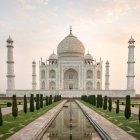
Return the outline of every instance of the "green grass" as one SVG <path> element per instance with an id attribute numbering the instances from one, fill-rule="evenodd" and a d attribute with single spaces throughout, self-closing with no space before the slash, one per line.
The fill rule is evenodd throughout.
<path id="1" fill-rule="evenodd" d="M 81 102 L 84 103 L 84 104 L 92 109 L 102 116 L 110 121 L 121 128 L 125 131 L 129 133 L 131 135 L 132 135 L 139 140 L 140 140 L 140 123 L 138 121 L 138 115 L 131 114 L 131 118 L 130 118 L 127 120 L 124 115 L 124 112 L 122 111 L 121 110 L 119 114 L 116 114 L 115 109 L 113 109 L 110 113 L 108 110 L 104 110 L 101 108 L 97 108 L 94 106 L 90 104 L 83 101 Z M 133 129 L 135 130 L 132 132 L 128 132 L 130 131 L 129 127 Z"/>
<path id="2" fill-rule="evenodd" d="M 29 112 L 29 110 L 27 114 L 26 114 L 22 111 L 21 110 L 18 114 L 18 117 L 15 119 L 13 118 L 11 114 L 10 114 L 3 116 L 3 120 L 4 120 L 3 126 L 0 126 L 0 136 L 0 140 L 4 140 L 6 139 L 21 129 L 28 124 L 36 119 L 40 116 L 47 112 L 47 111 L 51 109 L 60 103 L 61 101 L 57 102 L 56 102 L 48 106 L 46 106 L 42 109 L 38 110 L 35 110 L 35 112 Z M 11 128 L 13 132 L 10 132 Z M 3 136 L 2 138 L 1 136 L 2 134 Z"/>

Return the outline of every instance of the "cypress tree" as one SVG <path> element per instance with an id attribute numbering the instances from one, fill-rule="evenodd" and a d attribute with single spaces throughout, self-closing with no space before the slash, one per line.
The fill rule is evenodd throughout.
<path id="1" fill-rule="evenodd" d="M 40 97 L 40 108 L 43 108 L 43 94 L 41 94 Z"/>
<path id="2" fill-rule="evenodd" d="M 109 105 L 108 109 L 111 113 L 112 107 L 112 99 L 110 97 L 108 103 L 109 101 Z"/>
<path id="3" fill-rule="evenodd" d="M 31 94 L 30 99 L 30 112 L 34 112 L 34 96 L 35 95 Z"/>
<path id="4" fill-rule="evenodd" d="M 0 106 L 0 126 L 4 125 L 3 124 L 3 121 L 1 108 Z"/>
<path id="5" fill-rule="evenodd" d="M 93 105 L 96 106 L 96 97 L 97 96 L 93 95 Z"/>
<path id="6" fill-rule="evenodd" d="M 87 102 L 88 102 L 88 98 L 86 94 L 84 97 L 84 101 Z"/>
<path id="7" fill-rule="evenodd" d="M 103 109 L 106 110 L 107 108 L 107 96 L 105 96 L 104 99 Z"/>
<path id="8" fill-rule="evenodd" d="M 126 102 L 124 114 L 125 114 L 126 119 L 129 119 L 131 116 L 131 102 L 130 95 L 127 95 L 126 98 Z"/>
<path id="9" fill-rule="evenodd" d="M 49 105 L 52 104 L 52 95 L 50 95 L 49 100 Z"/>
<path id="10" fill-rule="evenodd" d="M 94 95 L 91 95 L 91 103 L 93 106 L 94 102 Z"/>
<path id="11" fill-rule="evenodd" d="M 90 94 L 87 98 L 88 102 L 89 104 L 90 102 Z"/>
<path id="12" fill-rule="evenodd" d="M 97 103 L 96 107 L 99 108 L 100 106 L 100 95 L 97 95 Z"/>
<path id="13" fill-rule="evenodd" d="M 102 94 L 101 96 L 100 94 L 99 98 L 99 102 L 101 109 L 103 105 L 103 103 Z"/>
<path id="14" fill-rule="evenodd" d="M 117 100 L 116 105 L 116 114 L 119 114 L 119 100 Z"/>
<path id="15" fill-rule="evenodd" d="M 48 96 L 46 96 L 46 106 L 48 106 L 49 105 Z"/>
<path id="16" fill-rule="evenodd" d="M 59 95 L 56 95 L 56 102 L 60 100 L 59 97 Z"/>
<path id="17" fill-rule="evenodd" d="M 27 102 L 26 95 L 24 95 L 24 108 L 23 108 L 25 115 L 27 112 Z"/>
<path id="18" fill-rule="evenodd" d="M 16 95 L 13 95 L 13 99 L 12 110 L 12 114 L 15 119 L 18 115 L 18 111 L 17 102 Z"/>
<path id="19" fill-rule="evenodd" d="M 39 110 L 40 108 L 39 95 L 40 94 L 36 94 L 36 110 Z"/>
<path id="20" fill-rule="evenodd" d="M 57 100 L 57 95 L 55 95 L 54 98 L 54 102 L 58 101 Z"/>
<path id="21" fill-rule="evenodd" d="M 140 104 L 139 106 L 139 124 L 140 122 Z"/>

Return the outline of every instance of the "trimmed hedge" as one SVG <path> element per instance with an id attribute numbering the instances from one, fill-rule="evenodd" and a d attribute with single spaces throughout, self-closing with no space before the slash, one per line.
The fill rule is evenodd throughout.
<path id="1" fill-rule="evenodd" d="M 4 125 L 3 124 L 3 121 L 1 108 L 0 106 L 0 126 Z"/>
<path id="2" fill-rule="evenodd" d="M 25 115 L 27 112 L 27 99 L 25 94 L 24 97 L 24 103 L 23 108 Z"/>
<path id="3" fill-rule="evenodd" d="M 106 110 L 107 110 L 107 96 L 105 96 L 104 99 L 103 109 Z"/>
<path id="4" fill-rule="evenodd" d="M 13 99 L 12 108 L 12 114 L 15 119 L 18 115 L 18 113 L 17 100 L 16 95 L 13 95 Z"/>
<path id="5" fill-rule="evenodd" d="M 34 96 L 35 95 L 31 94 L 30 99 L 30 112 L 34 112 Z"/>
<path id="6" fill-rule="evenodd" d="M 126 102 L 124 114 L 127 120 L 128 119 L 131 117 L 131 102 L 130 95 L 127 95 L 126 98 Z"/>
<path id="7" fill-rule="evenodd" d="M 117 100 L 116 105 L 116 114 L 119 114 L 119 100 Z"/>

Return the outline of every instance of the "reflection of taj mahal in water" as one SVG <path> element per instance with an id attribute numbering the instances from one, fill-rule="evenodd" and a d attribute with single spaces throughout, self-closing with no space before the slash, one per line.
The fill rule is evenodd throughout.
<path id="1" fill-rule="evenodd" d="M 15 85 L 14 81 L 15 77 L 14 71 L 13 48 L 13 42 L 10 36 L 7 41 L 8 45 L 7 46 L 8 51 L 7 64 L 7 95 L 11 97 L 11 94 L 15 93 L 19 96 L 23 96 L 25 93 L 30 96 L 30 93 L 43 93 L 44 95 L 55 94 L 60 94 L 64 97 L 79 97 L 84 94 L 95 94 L 95 95 L 99 94 L 111 96 L 115 96 L 119 97 L 126 96 L 126 94 L 133 96 L 135 95 L 134 84 L 134 40 L 132 36 L 128 43 L 129 43 L 128 69 L 127 78 L 127 90 L 109 90 L 109 61 L 106 62 L 105 81 L 105 90 L 102 89 L 102 68 L 103 64 L 102 59 L 98 62 L 94 59 L 90 53 L 85 54 L 85 48 L 81 41 L 76 37 L 72 33 L 72 29 L 70 29 L 70 34 L 63 39 L 59 44 L 57 48 L 57 55 L 53 52 L 49 57 L 48 62 L 40 61 L 39 66 L 39 84 L 40 88 L 39 90 L 35 87 L 37 86 L 36 79 L 36 63 L 37 62 L 33 61 L 32 66 L 32 90 L 15 90 Z"/>
<path id="2" fill-rule="evenodd" d="M 68 102 L 65 106 L 69 106 L 67 108 L 65 107 L 65 108 L 63 107 L 62 109 L 56 118 L 52 123 L 47 131 L 41 140 L 70 140 L 70 134 L 72 134 L 72 139 L 75 140 L 93 140 L 91 139 L 97 140 L 101 140 L 100 136 L 99 135 L 90 123 L 88 119 L 87 119 L 83 113 L 79 108 L 76 103 L 72 102 L 70 103 Z"/>

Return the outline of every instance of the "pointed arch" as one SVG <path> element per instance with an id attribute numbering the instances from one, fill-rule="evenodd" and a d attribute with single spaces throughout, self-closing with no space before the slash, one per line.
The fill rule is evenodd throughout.
<path id="1" fill-rule="evenodd" d="M 49 89 L 51 90 L 55 90 L 56 89 L 56 85 L 54 81 L 51 81 L 49 84 Z"/>
<path id="2" fill-rule="evenodd" d="M 44 89 L 45 89 L 45 82 L 43 81 L 41 85 L 41 88 Z"/>
<path id="3" fill-rule="evenodd" d="M 45 79 L 45 70 L 42 70 L 41 73 L 41 78 L 44 79 Z"/>
<path id="4" fill-rule="evenodd" d="M 87 80 L 88 79 L 92 79 L 93 77 L 93 71 L 91 70 L 87 70 L 86 75 Z"/>
<path id="5" fill-rule="evenodd" d="M 56 78 L 56 74 L 55 70 L 50 70 L 49 73 L 49 78 L 53 78 L 52 79 Z"/>
<path id="6" fill-rule="evenodd" d="M 97 79 L 100 79 L 101 78 L 101 74 L 99 70 L 97 72 Z"/>
<path id="7" fill-rule="evenodd" d="M 89 80 L 86 84 L 86 89 L 88 90 L 92 90 L 93 88 L 93 83 L 90 81 Z"/>
<path id="8" fill-rule="evenodd" d="M 100 82 L 97 82 L 97 90 L 100 90 L 101 89 L 100 84 Z"/>

